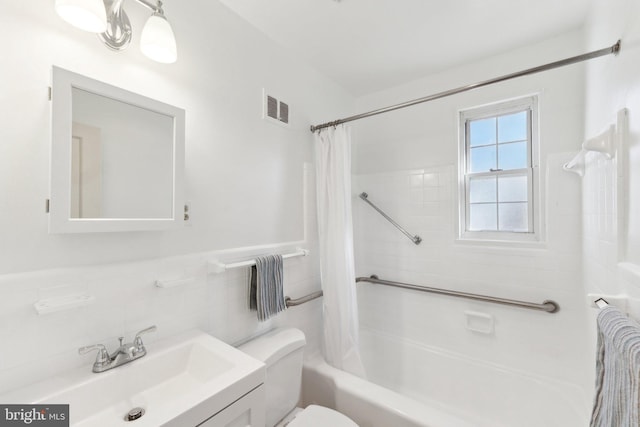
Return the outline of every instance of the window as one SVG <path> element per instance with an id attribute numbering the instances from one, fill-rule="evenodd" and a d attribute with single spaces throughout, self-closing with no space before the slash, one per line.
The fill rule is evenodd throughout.
<path id="1" fill-rule="evenodd" d="M 538 186 L 535 182 L 537 167 L 536 157 L 537 149 L 537 97 L 529 97 L 464 111 L 460 115 L 461 136 L 460 147 L 460 238 L 503 240 L 534 240 L 538 239 L 540 222 L 537 214 Z"/>

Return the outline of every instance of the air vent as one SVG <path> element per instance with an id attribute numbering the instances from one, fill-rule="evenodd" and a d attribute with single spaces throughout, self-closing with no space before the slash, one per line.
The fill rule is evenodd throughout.
<path id="1" fill-rule="evenodd" d="M 270 96 L 267 96 L 267 116 L 274 119 L 278 120 L 278 101 L 274 98 Z"/>
<path id="2" fill-rule="evenodd" d="M 287 104 L 283 102 L 279 102 L 279 111 L 278 118 L 281 122 L 286 123 L 290 122 L 289 121 L 289 108 Z"/>
<path id="3" fill-rule="evenodd" d="M 263 118 L 272 123 L 287 126 L 289 125 L 290 118 L 289 111 L 289 105 L 283 101 L 279 101 L 276 96 L 268 95 L 266 90 L 263 89 L 263 97 L 264 101 Z"/>

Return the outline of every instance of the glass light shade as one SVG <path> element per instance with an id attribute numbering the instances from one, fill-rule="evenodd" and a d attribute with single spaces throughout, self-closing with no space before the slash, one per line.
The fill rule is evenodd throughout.
<path id="1" fill-rule="evenodd" d="M 177 54 L 176 41 L 171 26 L 163 15 L 154 13 L 147 21 L 142 31 L 140 44 L 140 48 L 143 54 L 155 61 L 163 63 L 174 63 L 177 59 Z"/>
<path id="2" fill-rule="evenodd" d="M 55 5 L 55 9 L 59 16 L 71 25 L 88 32 L 101 33 L 105 31 L 107 27 L 107 22 L 105 6 L 102 0 L 56 0 Z"/>

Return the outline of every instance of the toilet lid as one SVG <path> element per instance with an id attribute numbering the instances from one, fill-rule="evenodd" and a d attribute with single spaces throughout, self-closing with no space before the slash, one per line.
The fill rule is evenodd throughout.
<path id="1" fill-rule="evenodd" d="M 329 426 L 334 427 L 358 427 L 356 423 L 346 416 L 334 410 L 328 408 L 315 405 L 310 405 L 302 411 L 298 412 L 295 417 L 287 426 L 290 427 L 325 427 Z"/>

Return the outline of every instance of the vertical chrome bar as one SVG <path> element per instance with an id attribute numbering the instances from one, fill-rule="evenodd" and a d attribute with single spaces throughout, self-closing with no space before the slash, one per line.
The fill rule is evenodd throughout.
<path id="1" fill-rule="evenodd" d="M 386 219 L 405 235 L 411 240 L 414 244 L 419 245 L 422 241 L 421 237 L 417 235 L 413 235 L 408 232 L 396 222 L 374 204 L 368 200 L 368 195 L 365 191 L 358 196 L 363 200 L 371 206 L 377 211 Z"/>

